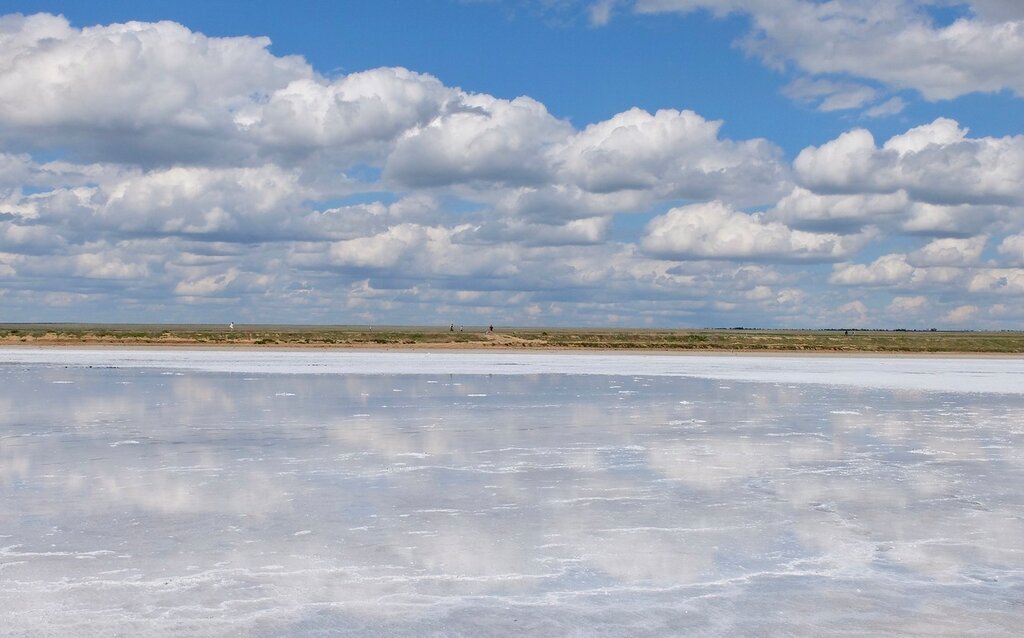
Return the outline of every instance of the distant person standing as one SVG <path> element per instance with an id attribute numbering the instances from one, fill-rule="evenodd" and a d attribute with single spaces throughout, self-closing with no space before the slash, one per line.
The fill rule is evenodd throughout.
<path id="1" fill-rule="evenodd" d="M 454 332 L 454 326 L 453 322 L 450 326 L 449 330 L 450 332 Z"/>
<path id="2" fill-rule="evenodd" d="M 489 332 L 492 333 L 494 332 L 494 328 L 493 325 L 489 325 Z"/>

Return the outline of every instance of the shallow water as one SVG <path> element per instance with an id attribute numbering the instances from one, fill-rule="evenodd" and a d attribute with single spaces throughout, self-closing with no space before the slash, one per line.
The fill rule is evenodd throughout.
<path id="1" fill-rule="evenodd" d="M 572 373 L 488 374 L 485 366 L 457 375 L 437 371 L 466 365 L 465 354 L 428 365 L 392 359 L 393 370 L 362 375 L 357 358 L 318 374 L 287 374 L 235 352 L 229 370 L 208 364 L 217 354 L 161 354 L 126 362 L 56 350 L 36 360 L 4 351 L 0 364 L 0 635 L 496 635 L 879 635 L 1017 635 L 1024 616 L 1024 397 L 1020 393 L 928 391 L 905 369 L 904 383 L 870 388 L 871 364 L 891 375 L 886 359 L 867 360 L 865 383 L 833 385 L 820 359 L 772 359 L 773 382 L 636 374 L 634 358 L 617 359 L 630 375 L 615 375 L 615 358 L 594 374 L 579 374 L 579 357 L 560 355 Z M 790 382 L 811 370 L 817 383 Z M 281 352 L 280 366 L 302 362 Z M 1020 363 L 1006 361 L 1006 374 L 1017 374 Z"/>

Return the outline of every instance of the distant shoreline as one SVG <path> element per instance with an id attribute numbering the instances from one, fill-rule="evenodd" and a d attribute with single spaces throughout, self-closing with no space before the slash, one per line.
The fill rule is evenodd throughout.
<path id="1" fill-rule="evenodd" d="M 123 349 L 238 351 L 325 352 L 381 352 L 385 353 L 416 352 L 442 354 L 483 354 L 492 353 L 532 355 L 547 354 L 559 354 L 584 356 L 597 355 L 705 357 L 712 356 L 735 357 L 856 358 L 987 359 L 1024 359 L 1024 354 L 1017 353 L 950 351 L 924 352 L 902 351 L 876 351 L 780 350 L 718 350 L 714 349 L 688 350 L 569 348 L 561 347 L 527 348 L 493 347 L 489 348 L 420 346 L 354 346 L 262 345 L 258 346 L 241 344 L 223 345 L 195 344 L 109 343 L 25 344 L 0 342 L 0 349 L 69 349 L 88 350 Z"/>
<path id="2" fill-rule="evenodd" d="M 900 355 L 945 356 L 1024 356 L 1024 332 L 978 332 L 823 330 L 681 329 L 511 328 L 489 328 L 329 326 L 117 325 L 63 324 L 0 324 L 0 346 L 75 347 L 261 348 L 364 350 L 560 352 L 614 352 L 672 354 L 731 354 L 896 356 Z"/>

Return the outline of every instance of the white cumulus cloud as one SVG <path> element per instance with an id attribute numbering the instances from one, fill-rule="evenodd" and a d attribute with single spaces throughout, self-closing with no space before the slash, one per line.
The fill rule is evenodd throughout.
<path id="1" fill-rule="evenodd" d="M 531 184 L 546 181 L 550 175 L 543 156 L 546 148 L 572 134 L 572 126 L 551 116 L 543 105 L 530 98 L 522 97 L 509 101 L 483 95 L 464 95 L 459 105 L 423 126 L 407 132 L 398 142 L 385 164 L 385 176 L 403 186 L 445 186 L 457 183 Z"/>
<path id="2" fill-rule="evenodd" d="M 1024 14 L 1006 0 L 974 0 L 976 15 L 965 15 L 947 24 L 935 23 L 926 9 L 943 3 L 927 0 L 895 0 L 888 2 L 782 0 L 636 0 L 636 10 L 643 13 L 676 12 L 688 13 L 703 8 L 720 15 L 736 12 L 750 16 L 750 35 L 741 41 L 742 46 L 774 67 L 790 63 L 810 76 L 840 75 L 869 79 L 896 89 L 913 89 L 929 100 L 951 99 L 968 93 L 1008 90 L 1024 96 L 1024 68 L 1017 62 L 1024 57 Z"/>
<path id="3" fill-rule="evenodd" d="M 964 204 L 1019 203 L 1024 201 L 1024 185 L 1019 178 L 1024 170 L 1024 136 L 970 138 L 954 120 L 940 118 L 931 123 L 917 127 L 891 138 L 879 148 L 870 132 L 860 129 L 848 132 L 822 146 L 803 149 L 793 164 L 803 185 L 819 192 L 892 192 L 904 188 L 914 200 L 936 204 Z"/>
<path id="4" fill-rule="evenodd" d="M 693 199 L 726 198 L 742 205 L 762 204 L 778 195 L 788 177 L 786 168 L 780 161 L 780 152 L 772 143 L 759 139 L 736 142 L 719 138 L 722 121 L 710 121 L 691 111 L 660 110 L 653 114 L 635 108 L 588 127 L 572 136 L 551 152 L 561 183 L 574 184 L 587 193 L 605 194 L 626 191 L 650 191 L 663 198 L 686 198 Z"/>
<path id="5" fill-rule="evenodd" d="M 935 239 L 920 249 L 908 255 L 907 262 L 914 266 L 969 266 L 978 262 L 985 247 L 988 238 L 984 236 L 964 239 L 949 238 Z"/>
<path id="6" fill-rule="evenodd" d="M 974 293 L 983 293 L 1001 295 L 1019 296 L 1024 295 L 1024 269 L 1018 268 L 991 268 L 978 271 L 969 282 L 968 289 Z"/>
<path id="7" fill-rule="evenodd" d="M 892 299 L 887 308 L 891 313 L 903 315 L 906 314 L 918 314 L 927 308 L 928 304 L 928 299 L 924 296 L 897 296 Z"/>
<path id="8" fill-rule="evenodd" d="M 720 202 L 713 202 L 676 208 L 661 216 L 654 218 L 648 225 L 641 245 L 651 254 L 678 259 L 768 259 L 822 261 L 834 261 L 848 257 L 863 245 L 863 238 L 855 236 L 844 236 L 832 233 L 815 233 L 793 230 L 778 222 L 765 221 L 762 214 L 749 214 L 738 211 Z"/>

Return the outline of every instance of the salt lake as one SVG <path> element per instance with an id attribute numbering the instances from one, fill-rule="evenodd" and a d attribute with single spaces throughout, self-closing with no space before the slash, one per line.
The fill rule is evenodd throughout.
<path id="1" fill-rule="evenodd" d="M 1019 635 L 1024 610 L 1024 359 L 896 358 L 143 349 L 56 349 L 0 348 L 0 635 L 420 636 L 427 635 Z"/>

